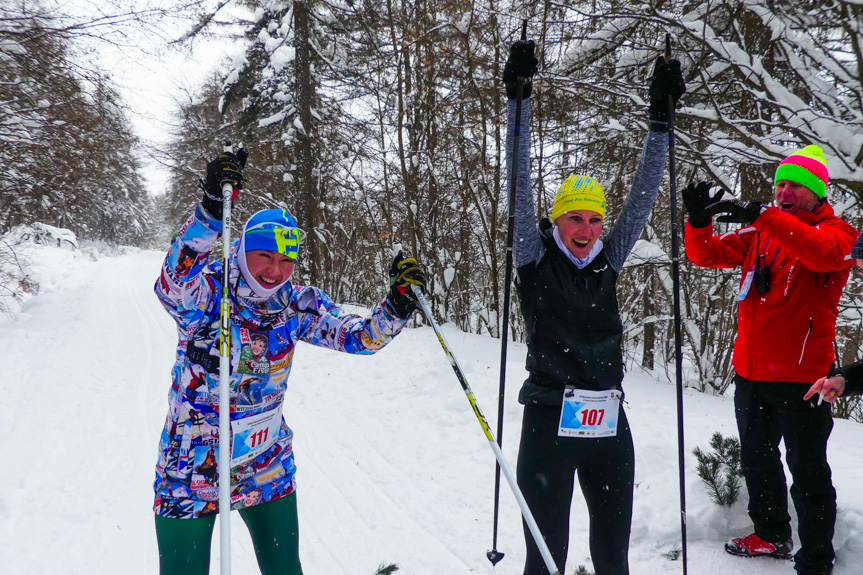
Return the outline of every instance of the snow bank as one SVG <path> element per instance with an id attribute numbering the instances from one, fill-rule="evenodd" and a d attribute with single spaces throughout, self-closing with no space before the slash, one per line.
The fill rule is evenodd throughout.
<path id="1" fill-rule="evenodd" d="M 96 259 L 92 252 L 81 251 L 75 234 L 68 230 L 36 222 L 30 225 L 18 225 L 0 238 L 0 312 L 5 312 L 7 316 L 12 316 L 19 312 L 24 303 L 36 294 L 54 289 L 77 263 L 81 259 Z"/>

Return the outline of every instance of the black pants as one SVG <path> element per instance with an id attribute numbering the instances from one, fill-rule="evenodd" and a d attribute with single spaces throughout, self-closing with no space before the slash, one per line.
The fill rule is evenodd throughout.
<path id="1" fill-rule="evenodd" d="M 795 569 L 802 575 L 830 574 L 835 555 L 832 543 L 836 514 L 836 493 L 831 481 L 831 471 L 826 458 L 827 441 L 833 426 L 829 403 L 816 406 L 817 396 L 808 402 L 801 399 L 811 384 L 804 383 L 752 381 L 736 375 L 735 408 L 741 444 L 742 468 L 750 498 L 749 513 L 758 536 L 769 542 L 784 542 L 791 537 L 790 518 L 787 509 L 787 488 L 779 451 L 780 438 L 784 439 L 787 463 L 794 480 L 790 490 L 798 516 L 799 551 L 795 555 Z"/>
<path id="2" fill-rule="evenodd" d="M 523 424 L 517 466 L 518 483 L 544 537 L 556 564 L 562 573 L 565 568 L 569 535 L 569 518 L 576 471 L 589 513 L 590 552 L 596 575 L 628 575 L 628 551 L 633 503 L 634 451 L 627 419 L 621 406 L 616 437 L 593 439 L 557 437 L 561 407 L 530 405 L 524 407 Z M 526 523 L 524 529 L 527 553 L 524 575 L 545 575 L 549 573 Z"/>

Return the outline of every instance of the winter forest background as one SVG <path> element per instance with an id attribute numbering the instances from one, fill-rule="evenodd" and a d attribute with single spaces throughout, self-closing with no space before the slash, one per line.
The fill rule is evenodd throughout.
<path id="1" fill-rule="evenodd" d="M 499 78 L 511 43 L 519 37 L 522 19 L 528 18 L 528 37 L 537 41 L 540 66 L 532 84 L 532 185 L 538 196 L 538 215 L 546 215 L 560 181 L 572 172 L 591 173 L 605 186 L 612 219 L 629 188 L 647 128 L 647 77 L 669 31 L 689 89 L 678 107 L 676 130 L 677 189 L 693 179 L 706 179 L 744 199 L 770 200 L 776 163 L 796 148 L 818 143 L 829 158 L 831 181 L 828 195 L 838 214 L 860 229 L 863 224 L 863 5 L 857 0 L 568 1 L 448 0 L 166 0 L 140 11 L 129 1 L 98 2 L 81 13 L 51 1 L 11 0 L 0 4 L 0 196 L 0 300 L 6 313 L 36 289 L 14 247 L 23 227 L 39 223 L 72 230 L 81 241 L 162 249 L 200 196 L 196 181 L 225 138 L 243 142 L 250 150 L 246 189 L 237 205 L 236 223 L 263 207 L 287 207 L 309 234 L 295 280 L 320 286 L 336 301 L 370 305 L 382 295 L 393 242 L 401 243 L 427 267 L 431 280 L 429 300 L 436 315 L 464 331 L 497 336 L 501 327 L 508 186 L 504 167 L 505 97 Z M 155 146 L 137 136 L 110 69 L 101 68 L 88 56 L 101 45 L 140 43 L 145 36 L 160 49 L 181 50 L 214 37 L 236 47 L 232 59 L 213 70 L 206 83 L 176 95 L 170 144 Z M 664 189 L 619 285 L 627 362 L 673 377 L 669 184 Z M 683 340 L 689 387 L 719 395 L 731 384 L 731 347 L 735 335 L 737 271 L 699 269 L 681 257 Z M 863 356 L 863 281 L 853 273 L 841 305 L 837 356 L 843 364 Z M 863 422 L 863 405 L 853 398 L 834 403 L 835 415 Z M 170 170 L 164 189 L 148 190 L 145 173 L 152 169 Z M 509 318 L 512 337 L 524 338 L 519 312 Z"/>

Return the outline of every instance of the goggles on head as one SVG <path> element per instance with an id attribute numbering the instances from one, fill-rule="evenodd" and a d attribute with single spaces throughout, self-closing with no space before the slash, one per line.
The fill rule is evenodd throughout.
<path id="1" fill-rule="evenodd" d="M 267 250 L 277 252 L 293 260 L 297 259 L 299 248 L 306 235 L 302 229 L 271 222 L 262 222 L 244 230 L 244 251 L 257 250 Z"/>

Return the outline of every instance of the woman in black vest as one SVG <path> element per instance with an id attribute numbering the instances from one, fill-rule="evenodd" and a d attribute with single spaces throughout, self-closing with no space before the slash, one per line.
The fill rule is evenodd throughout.
<path id="1" fill-rule="evenodd" d="M 668 97 L 676 101 L 685 90 L 679 62 L 658 59 L 650 87 L 650 129 L 630 192 L 614 225 L 603 235 L 606 201 L 601 185 L 590 176 L 572 175 L 563 182 L 554 201 L 551 221 L 543 218 L 537 227 L 529 174 L 530 77 L 536 70 L 533 41 L 518 41 L 513 45 L 503 75 L 509 101 L 507 161 L 510 171 L 515 117 L 515 78 L 528 78 L 524 85 L 516 199 L 514 250 L 519 296 L 528 334 L 527 377 L 518 398 L 525 407 L 517 467 L 518 482 L 559 569 L 565 569 L 569 531 L 569 513 L 576 471 L 590 515 L 590 551 L 596 575 L 628 574 L 628 551 L 633 499 L 634 453 L 628 422 L 621 406 L 623 370 L 621 346 L 622 326 L 616 294 L 616 282 L 624 262 L 639 237 L 658 193 L 667 153 Z M 537 575 L 549 573 L 526 526 L 527 555 L 524 575 Z"/>

